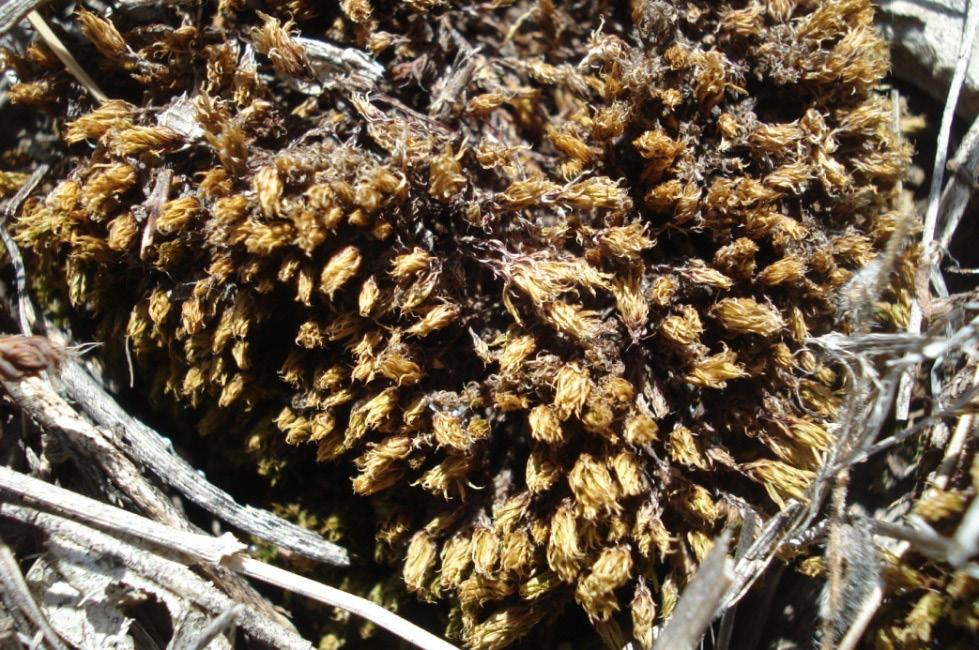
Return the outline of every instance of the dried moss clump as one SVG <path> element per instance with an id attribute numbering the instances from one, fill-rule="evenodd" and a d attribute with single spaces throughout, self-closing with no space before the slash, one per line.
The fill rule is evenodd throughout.
<path id="1" fill-rule="evenodd" d="M 64 286 L 73 308 L 98 320 L 104 340 L 127 342 L 164 391 L 199 409 L 201 432 L 239 431 L 256 456 L 273 457 L 277 440 L 308 447 L 334 474 L 386 513 L 376 554 L 402 562 L 407 589 L 452 607 L 450 634 L 477 648 L 502 648 L 569 603 L 576 602 L 612 645 L 632 635 L 646 649 L 716 534 L 751 508 L 766 516 L 805 493 L 828 446 L 844 380 L 804 348 L 806 336 L 846 326 L 854 272 L 873 261 L 896 221 L 889 211 L 909 153 L 892 131 L 889 101 L 876 91 L 888 67 L 887 48 L 875 32 L 866 0 L 585 3 L 344 0 L 336 12 L 305 0 L 267 1 L 263 13 L 223 0 L 201 12 L 123 13 L 109 20 L 83 12 L 72 17 L 90 41 L 92 74 L 118 100 L 80 110 L 71 81 L 42 46 L 6 58 L 20 78 L 10 98 L 53 113 L 67 147 L 62 176 L 49 194 L 24 206 L 16 235 Z M 323 41 L 350 49 L 324 54 Z M 883 315 L 900 320 L 901 305 Z"/>

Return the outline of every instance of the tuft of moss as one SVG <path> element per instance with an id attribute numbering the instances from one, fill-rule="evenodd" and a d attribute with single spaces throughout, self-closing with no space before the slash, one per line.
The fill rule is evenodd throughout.
<path id="1" fill-rule="evenodd" d="M 91 43 L 93 75 L 118 98 L 95 107 L 63 99 L 72 83 L 39 46 L 4 58 L 18 76 L 10 101 L 49 111 L 65 143 L 59 178 L 48 194 L 23 205 L 15 234 L 62 286 L 77 315 L 98 321 L 102 339 L 130 344 L 147 383 L 197 410 L 200 433 L 235 432 L 270 475 L 282 470 L 281 442 L 309 450 L 340 481 L 385 513 L 375 555 L 399 561 L 407 589 L 449 606 L 450 633 L 475 649 L 502 648 L 524 635 L 549 614 L 575 602 L 610 644 L 632 636 L 646 650 L 716 534 L 751 510 L 768 517 L 791 499 L 802 501 L 829 445 L 844 379 L 805 350 L 806 336 L 846 327 L 854 274 L 873 260 L 893 229 L 895 197 L 910 151 L 893 130 L 889 101 L 878 91 L 889 61 L 867 0 L 708 2 L 405 1 L 343 0 L 336 11 L 302 0 L 264 2 L 260 13 L 230 0 L 189 13 L 178 7 L 104 18 L 83 11 L 73 17 Z M 906 318 L 908 295 L 893 295 L 877 312 L 892 323 Z M 326 64 L 314 48 L 323 41 L 347 48 Z M 365 74 L 368 53 L 384 74 Z"/>

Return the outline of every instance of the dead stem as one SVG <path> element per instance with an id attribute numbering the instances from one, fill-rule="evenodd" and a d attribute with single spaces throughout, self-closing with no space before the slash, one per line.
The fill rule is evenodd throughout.
<path id="1" fill-rule="evenodd" d="M 27 18 L 38 34 L 80 84 L 101 104 L 110 99 L 97 85 L 77 61 L 47 24 L 43 17 L 36 11 L 32 11 L 27 14 Z"/>

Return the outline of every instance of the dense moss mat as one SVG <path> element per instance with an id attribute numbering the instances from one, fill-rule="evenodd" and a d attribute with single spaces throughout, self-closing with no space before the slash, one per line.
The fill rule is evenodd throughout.
<path id="1" fill-rule="evenodd" d="M 890 98 L 878 91 L 889 61 L 866 0 L 738 2 L 493 2 L 343 0 L 333 9 L 305 0 L 222 1 L 100 16 L 82 10 L 62 18 L 86 38 L 72 43 L 111 100 L 95 106 L 42 44 L 4 57 L 19 79 L 10 100 L 45 112 L 64 146 L 52 191 L 25 204 L 15 227 L 49 294 L 64 297 L 76 326 L 91 328 L 118 370 L 128 346 L 144 389 L 159 405 L 185 405 L 213 453 L 254 464 L 273 482 L 289 476 L 290 461 L 330 486 L 314 525 L 338 526 L 374 512 L 374 559 L 401 569 L 355 588 L 380 600 L 405 589 L 440 605 L 449 636 L 479 649 L 504 647 L 560 612 L 591 624 L 605 644 L 647 648 L 717 533 L 738 524 L 749 509 L 767 518 L 789 499 L 803 500 L 826 451 L 846 378 L 804 348 L 808 335 L 846 329 L 851 316 L 866 308 L 884 325 L 907 321 L 912 258 L 899 262 L 893 287 L 878 306 L 861 303 L 878 253 L 896 226 L 895 197 L 910 154 L 892 126 Z M 305 495 L 283 509 L 299 517 Z"/>

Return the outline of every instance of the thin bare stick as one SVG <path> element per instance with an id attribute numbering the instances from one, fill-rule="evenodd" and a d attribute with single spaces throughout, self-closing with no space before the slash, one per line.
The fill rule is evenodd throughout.
<path id="1" fill-rule="evenodd" d="M 877 610 L 881 602 L 883 593 L 882 587 L 878 585 L 864 601 L 858 613 L 850 627 L 847 633 L 838 645 L 837 650 L 853 650 L 861 639 L 866 628 L 869 624 Z"/>
<path id="2" fill-rule="evenodd" d="M 937 148 L 933 166 L 924 224 L 921 237 L 922 255 L 919 265 L 917 287 L 913 297 L 908 331 L 913 334 L 920 334 L 923 320 L 923 302 L 929 299 L 930 278 L 939 259 L 939 253 L 936 249 L 935 239 L 950 133 L 961 88 L 968 70 L 971 54 L 979 26 L 979 2 L 974 0 L 969 3 L 955 69 L 944 108 L 937 143 Z M 910 368 L 902 377 L 899 387 L 896 408 L 896 416 L 899 421 L 908 419 L 911 392 L 915 370 Z"/>
<path id="3" fill-rule="evenodd" d="M 946 446 L 943 458 L 936 471 L 931 483 L 940 489 L 945 489 L 947 486 L 964 450 L 966 442 L 973 428 L 974 414 L 968 411 L 960 417 L 952 437 Z M 972 381 L 973 388 L 979 386 L 979 363 L 974 370 Z"/>
<path id="4" fill-rule="evenodd" d="M 47 644 L 56 650 L 68 650 L 66 646 L 51 627 L 47 620 L 35 601 L 24 578 L 16 559 L 8 545 L 0 539 L 0 582 L 3 586 L 5 599 L 10 599 L 11 603 L 17 608 L 38 628 Z"/>
<path id="5" fill-rule="evenodd" d="M 861 640 L 867 627 L 880 606 L 883 599 L 883 580 L 878 581 L 864 599 L 846 633 L 837 646 L 837 650 L 853 650 Z M 899 559 L 910 547 L 910 542 L 902 541 L 891 551 Z"/>
<path id="6" fill-rule="evenodd" d="M 425 650 L 455 650 L 454 646 L 372 602 L 243 555 L 244 546 L 227 533 L 220 538 L 177 530 L 146 518 L 77 494 L 0 466 L 0 489 L 27 503 L 55 512 L 67 517 L 96 525 L 99 529 L 147 541 L 170 552 L 210 565 L 220 565 L 237 571 L 242 574 L 345 610 L 367 619 Z"/>
<path id="7" fill-rule="evenodd" d="M 871 518 L 860 518 L 869 525 L 874 534 L 880 535 L 907 542 L 914 546 L 921 554 L 936 560 L 947 561 L 957 550 L 955 540 L 941 535 L 926 525 L 921 529 Z"/>
<path id="8" fill-rule="evenodd" d="M 979 391 L 979 387 L 973 386 L 967 390 L 945 409 L 927 417 L 916 420 L 915 424 L 876 442 L 860 451 L 852 457 L 834 466 L 835 470 L 862 462 L 875 455 L 898 444 L 933 425 L 940 423 L 942 419 L 954 417 L 964 409 Z"/>
<path id="9" fill-rule="evenodd" d="M 49 169 L 47 165 L 40 164 L 12 198 L 6 203 L 0 216 L 0 239 L 7 251 L 14 269 L 18 303 L 18 319 L 22 334 L 28 336 L 32 333 L 36 318 L 33 307 L 28 298 L 26 269 L 19 248 L 7 230 L 7 222 L 15 216 L 21 205 L 40 183 Z"/>
<path id="10" fill-rule="evenodd" d="M 29 377 L 18 381 L 4 381 L 3 386 L 23 410 L 45 429 L 63 436 L 69 446 L 91 461 L 86 466 L 101 468 L 112 483 L 140 509 L 154 519 L 180 530 L 189 531 L 196 530 L 177 509 L 171 500 L 146 478 L 139 467 L 120 451 L 120 442 L 111 430 L 101 430 L 93 426 L 70 407 L 45 378 Z M 277 615 L 272 606 L 236 574 L 214 567 L 206 568 L 208 576 L 230 595 L 274 619 Z"/>
<path id="11" fill-rule="evenodd" d="M 11 29 L 15 26 L 29 13 L 35 10 L 47 2 L 47 0 L 4 0 L 0 5 L 0 35 L 6 34 Z"/>
<path id="12" fill-rule="evenodd" d="M 747 554 L 754 539 L 755 530 L 758 518 L 754 510 L 748 508 L 744 516 L 735 550 L 735 563 L 740 562 Z M 725 612 L 722 617 L 715 644 L 716 650 L 728 650 L 733 633 L 736 605 L 731 605 Z"/>
<path id="13" fill-rule="evenodd" d="M 420 648 L 428 650 L 457 650 L 454 646 L 378 605 L 367 600 L 240 554 L 227 559 L 224 564 L 248 576 L 332 606 L 348 611 L 373 622 Z"/>
<path id="14" fill-rule="evenodd" d="M 35 11 L 30 11 L 27 15 L 28 20 L 43 40 L 81 85 L 100 103 L 106 102 L 109 98 L 97 85 L 77 61 L 47 24 L 41 15 Z"/>
<path id="15" fill-rule="evenodd" d="M 122 449 L 139 464 L 150 471 L 190 500 L 239 529 L 291 551 L 325 563 L 341 566 L 349 566 L 349 557 L 345 549 L 324 539 L 313 531 L 298 526 L 267 511 L 237 503 L 234 498 L 209 482 L 188 463 L 170 450 L 165 437 L 127 413 L 81 365 L 69 360 L 62 364 L 61 380 L 69 396 L 86 414 L 102 426 L 119 433 L 125 444 Z"/>
<path id="16" fill-rule="evenodd" d="M 720 605 L 720 609 L 727 609 L 741 600 L 753 585 L 762 575 L 774 559 L 776 551 L 785 537 L 784 533 L 789 523 L 803 512 L 802 504 L 794 500 L 787 503 L 785 507 L 770 518 L 746 553 L 734 566 L 732 583 Z"/>
<path id="17" fill-rule="evenodd" d="M 193 642 L 181 650 L 204 650 L 210 643 L 216 637 L 235 625 L 237 619 L 244 609 L 240 604 L 236 604 L 222 613 L 212 621 Z"/>
<path id="18" fill-rule="evenodd" d="M 952 472 L 964 446 L 965 441 L 971 428 L 972 414 L 967 414 L 960 419 L 952 438 L 947 446 L 941 463 L 929 476 L 927 483 L 939 489 L 946 489 Z M 865 599 L 859 613 L 851 625 L 849 630 L 838 646 L 839 650 L 853 650 L 860 641 L 866 628 L 869 624 L 883 599 L 883 586 L 879 583 Z M 909 541 L 903 540 L 891 551 L 898 561 L 912 545 Z M 979 365 L 973 374 L 973 388 L 979 383 Z"/>
<path id="19" fill-rule="evenodd" d="M 71 447 L 84 453 L 95 461 L 96 467 L 100 466 L 120 490 L 139 508 L 154 518 L 167 524 L 189 530 L 190 526 L 167 497 L 146 481 L 139 468 L 123 455 L 104 433 L 94 427 L 75 412 L 53 388 L 49 382 L 39 377 L 29 377 L 18 381 L 8 381 L 3 384 L 7 392 L 27 414 L 39 423 L 44 429 L 64 436 Z"/>
<path id="20" fill-rule="evenodd" d="M 959 146 L 955 156 L 948 166 L 952 175 L 942 195 L 939 212 L 943 225 L 940 243 L 942 251 L 946 250 L 960 222 L 972 194 L 976 189 L 976 178 L 979 173 L 979 116 L 973 122 Z"/>
<path id="21" fill-rule="evenodd" d="M 5 517 L 42 530 L 48 537 L 47 550 L 53 556 L 77 564 L 77 553 L 109 559 L 117 562 L 136 574 L 150 580 L 207 613 L 219 614 L 235 606 L 236 602 L 216 586 L 212 581 L 200 576 L 188 566 L 185 557 L 175 560 L 150 551 L 138 545 L 138 540 L 105 533 L 71 519 L 28 506 L 15 504 L 9 499 L 1 499 L 0 513 Z M 270 617 L 259 608 L 245 606 L 239 619 L 242 631 L 263 646 L 285 650 L 311 650 L 312 646 L 301 637 L 285 622 L 278 617 Z"/>
<path id="22" fill-rule="evenodd" d="M 245 545 L 238 541 L 229 532 L 217 538 L 211 536 L 180 530 L 64 489 L 4 467 L 0 465 L 0 490 L 16 495 L 26 503 L 72 518 L 78 518 L 101 529 L 121 533 L 147 541 L 161 547 L 180 550 L 181 554 L 209 564 L 218 564 L 225 558 L 244 549 Z"/>
<path id="23" fill-rule="evenodd" d="M 979 25 L 979 3 L 972 1 L 968 5 L 968 9 L 963 30 L 963 39 L 960 43 L 956 65 L 944 108 L 937 143 L 937 149 L 934 161 L 922 236 L 922 243 L 927 249 L 934 239 L 939 213 L 939 207 L 948 152 L 949 139 L 960 92 L 968 70 L 972 51 Z M 935 260 L 926 260 L 930 263 Z"/>
<path id="24" fill-rule="evenodd" d="M 734 579 L 733 562 L 727 555 L 731 532 L 727 531 L 716 539 L 713 547 L 699 567 L 693 578 L 684 590 L 671 615 L 658 637 L 653 650 L 692 650 L 699 645 L 708 626 L 715 616 L 724 596 Z"/>

